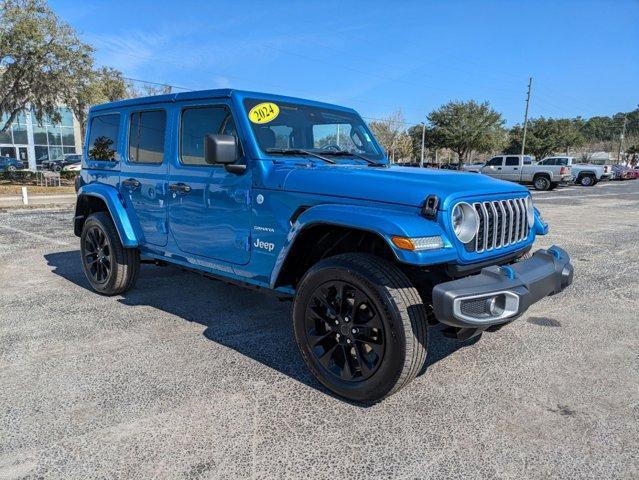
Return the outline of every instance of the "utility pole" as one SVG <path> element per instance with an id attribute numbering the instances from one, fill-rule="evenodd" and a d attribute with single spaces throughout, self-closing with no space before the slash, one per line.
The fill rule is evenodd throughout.
<path id="1" fill-rule="evenodd" d="M 532 81 L 532 77 L 529 77 L 528 89 L 527 96 L 524 121 L 523 132 L 522 142 L 521 155 L 524 155 L 525 149 L 525 145 L 527 128 L 527 124 L 529 107 L 531 92 Z"/>
<path id="2" fill-rule="evenodd" d="M 624 115 L 624 120 L 622 130 L 620 137 L 618 152 L 618 158 L 617 163 L 621 163 L 621 155 L 626 128 L 627 120 L 627 115 Z"/>
<path id="3" fill-rule="evenodd" d="M 425 138 L 425 123 L 421 121 L 422 127 L 422 131 L 421 150 L 421 155 L 420 168 L 424 168 L 424 158 Z"/>

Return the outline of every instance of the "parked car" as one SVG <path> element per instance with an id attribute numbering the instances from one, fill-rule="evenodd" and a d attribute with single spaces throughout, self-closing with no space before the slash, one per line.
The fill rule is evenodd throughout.
<path id="1" fill-rule="evenodd" d="M 637 178 L 637 176 L 634 169 L 628 167 L 628 166 L 617 164 L 612 166 L 612 180 L 628 180 Z"/>
<path id="2" fill-rule="evenodd" d="M 575 158 L 566 156 L 555 156 L 542 159 L 538 165 L 551 166 L 566 166 L 570 167 L 574 182 L 586 186 L 592 186 L 601 181 L 610 179 L 612 174 L 611 166 L 607 165 L 596 165 L 592 164 L 576 163 Z"/>
<path id="3" fill-rule="evenodd" d="M 482 162 L 480 163 L 463 164 L 461 170 L 466 171 L 472 172 L 479 173 L 481 172 L 481 168 L 486 164 Z"/>
<path id="4" fill-rule="evenodd" d="M 524 184 L 532 184 L 536 190 L 550 190 L 556 188 L 560 183 L 565 183 L 571 179 L 571 169 L 567 166 L 561 166 L 534 164 L 532 157 L 527 155 L 498 155 L 491 158 L 480 170 L 481 173 L 488 175 L 492 177 Z"/>
<path id="5" fill-rule="evenodd" d="M 303 99 L 226 89 L 131 99 L 93 107 L 89 112 L 86 144 L 74 220 L 74 233 L 79 236 L 82 255 L 78 256 L 90 285 L 101 295 L 119 295 L 134 287 L 142 258 L 171 263 L 236 284 L 265 290 L 293 302 L 293 331 L 303 359 L 317 380 L 337 394 L 355 401 L 377 401 L 407 385 L 425 366 L 428 326 L 440 322 L 448 327 L 445 333 L 464 340 L 512 321 L 539 299 L 561 292 L 572 282 L 573 272 L 568 253 L 556 246 L 529 254 L 536 237 L 549 231 L 525 187 L 480 175 L 391 165 L 367 125 L 353 109 Z M 237 308 L 251 308 L 250 300 Z M 265 348 L 279 348 L 265 340 Z"/>
<path id="6" fill-rule="evenodd" d="M 0 156 L 0 172 L 20 170 L 25 168 L 23 163 L 15 158 Z"/>
<path id="7" fill-rule="evenodd" d="M 79 154 L 65 154 L 62 159 L 50 160 L 46 160 L 41 163 L 43 169 L 51 170 L 58 172 L 62 171 L 66 166 L 73 165 L 81 163 L 82 156 Z"/>
<path id="8" fill-rule="evenodd" d="M 64 167 L 62 170 L 63 171 L 76 172 L 80 172 L 81 170 L 81 163 L 75 163 Z"/>
<path id="9" fill-rule="evenodd" d="M 444 163 L 441 165 L 441 169 L 450 170 L 460 170 L 460 163 Z"/>

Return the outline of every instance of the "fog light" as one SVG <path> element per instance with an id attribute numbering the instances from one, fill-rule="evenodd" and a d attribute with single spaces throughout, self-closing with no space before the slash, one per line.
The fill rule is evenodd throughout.
<path id="1" fill-rule="evenodd" d="M 519 297 L 515 293 L 507 291 L 500 291 L 490 294 L 455 298 L 453 302 L 453 314 L 456 318 L 464 320 L 471 323 L 479 325 L 485 322 L 489 322 L 501 319 L 505 319 L 517 314 L 519 307 Z"/>
<path id="2" fill-rule="evenodd" d="M 505 295 L 499 295 L 494 297 L 487 299 L 487 309 L 491 316 L 499 316 L 504 313 L 505 305 Z"/>

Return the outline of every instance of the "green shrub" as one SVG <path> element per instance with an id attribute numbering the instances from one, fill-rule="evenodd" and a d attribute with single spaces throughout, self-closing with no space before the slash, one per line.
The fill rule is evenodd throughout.
<path id="1" fill-rule="evenodd" d="M 61 173 L 60 171 L 61 178 L 67 180 L 74 180 L 78 176 L 80 172 L 76 171 L 62 171 Z"/>
<path id="2" fill-rule="evenodd" d="M 8 180 L 15 183 L 23 183 L 27 184 L 35 182 L 35 172 L 30 171 L 26 170 L 19 170 L 17 171 L 6 171 L 2 172 L 1 177 L 4 180 Z"/>

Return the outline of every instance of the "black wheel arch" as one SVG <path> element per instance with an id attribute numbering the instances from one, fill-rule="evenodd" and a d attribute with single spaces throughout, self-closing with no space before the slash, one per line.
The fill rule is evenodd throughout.
<path id="1" fill-rule="evenodd" d="M 81 236 L 84 223 L 89 215 L 96 212 L 106 212 L 110 217 L 111 214 L 104 200 L 97 196 L 88 194 L 81 194 L 77 197 L 74 219 L 74 234 L 79 237 Z"/>
<path id="2" fill-rule="evenodd" d="M 377 232 L 349 226 L 321 222 L 307 225 L 296 235 L 277 274 L 274 287 L 289 285 L 295 287 L 307 271 L 316 263 L 326 258 L 345 253 L 369 253 L 393 262 L 398 262 L 393 250 L 383 236 Z"/>

